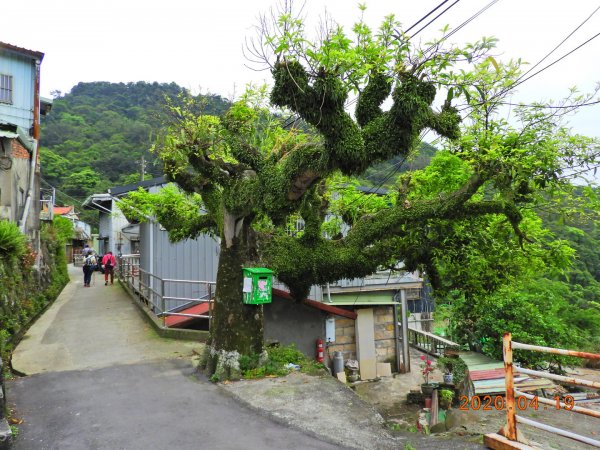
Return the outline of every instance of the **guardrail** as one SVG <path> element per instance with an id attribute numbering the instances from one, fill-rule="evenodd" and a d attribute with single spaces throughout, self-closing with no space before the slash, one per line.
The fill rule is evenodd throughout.
<path id="1" fill-rule="evenodd" d="M 216 283 L 209 281 L 186 280 L 178 279 L 164 279 L 140 268 L 139 255 L 122 255 L 119 259 L 117 273 L 119 277 L 137 297 L 140 301 L 150 308 L 157 317 L 162 319 L 162 328 L 170 328 L 166 317 L 187 317 L 208 319 L 210 325 Z M 198 297 L 170 295 L 170 292 L 176 290 L 175 285 L 188 287 L 187 291 L 198 290 Z M 206 315 L 180 312 L 194 306 L 209 303 Z"/>
<path id="2" fill-rule="evenodd" d="M 600 418 L 600 412 L 595 410 L 576 406 L 572 397 L 566 396 L 562 401 L 557 397 L 555 401 L 530 395 L 515 389 L 513 375 L 513 349 L 520 349 L 590 359 L 600 360 L 600 354 L 590 353 L 546 347 L 531 345 L 512 341 L 511 333 L 505 333 L 503 339 L 503 347 L 505 374 L 506 394 L 507 425 L 498 433 L 485 435 L 484 444 L 493 449 L 520 448 L 526 448 L 527 442 L 517 428 L 517 423 L 524 424 L 584 443 L 596 447 L 600 447 L 600 441 L 568 431 L 557 428 L 517 415 L 516 411 L 519 406 L 520 398 L 547 404 L 563 410 L 586 415 L 596 418 Z M 546 378 L 569 384 L 583 386 L 600 390 L 600 383 L 571 377 L 567 377 L 534 370 L 525 369 L 519 367 L 517 372 L 529 375 Z M 520 446 L 513 446 L 518 442 Z"/>
<path id="3" fill-rule="evenodd" d="M 425 331 L 418 330 L 408 327 L 408 339 L 409 345 L 434 356 L 442 356 L 445 352 L 447 348 L 457 350 L 461 347 L 459 344 Z M 399 323 L 400 327 L 401 323 Z"/>

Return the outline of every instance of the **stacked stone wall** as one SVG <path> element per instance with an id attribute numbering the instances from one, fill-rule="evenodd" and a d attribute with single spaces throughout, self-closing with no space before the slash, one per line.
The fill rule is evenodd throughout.
<path id="1" fill-rule="evenodd" d="M 343 355 L 344 361 L 351 359 L 357 359 L 356 351 L 355 330 L 355 319 L 335 317 L 335 325 L 336 339 L 334 344 L 328 345 L 327 352 L 329 359 L 332 359 L 334 351 L 341 351 Z"/>
<path id="2" fill-rule="evenodd" d="M 395 357 L 394 313 L 392 306 L 379 306 L 374 308 L 374 321 L 375 343 L 377 362 L 391 362 Z"/>
<path id="3" fill-rule="evenodd" d="M 374 333 L 377 362 L 390 362 L 394 360 L 395 356 L 395 344 L 394 321 L 393 306 L 377 306 L 373 308 L 374 320 Z M 341 351 L 345 361 L 349 359 L 357 359 L 356 332 L 354 319 L 342 318 L 336 317 L 335 329 L 336 331 L 336 341 L 327 347 L 328 358 L 332 360 L 334 351 Z"/>

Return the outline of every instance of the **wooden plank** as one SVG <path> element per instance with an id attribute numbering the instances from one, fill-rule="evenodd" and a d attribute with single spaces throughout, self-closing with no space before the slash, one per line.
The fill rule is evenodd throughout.
<path id="1" fill-rule="evenodd" d="M 373 309 L 371 308 L 357 310 L 357 318 L 355 323 L 356 331 L 357 354 L 359 362 L 360 374 L 361 380 L 366 380 L 375 379 L 377 375 L 376 368 L 376 358 Z"/>
<path id="2" fill-rule="evenodd" d="M 433 391 L 432 396 L 432 404 L 430 416 L 430 428 L 437 424 L 438 423 L 439 409 L 439 402 L 438 391 L 437 389 Z"/>
<path id="3" fill-rule="evenodd" d="M 510 441 L 505 437 L 499 434 L 494 433 L 490 434 L 486 434 L 484 437 L 484 445 L 492 449 L 497 450 L 538 450 L 537 447 L 531 447 L 531 446 L 514 441 Z"/>

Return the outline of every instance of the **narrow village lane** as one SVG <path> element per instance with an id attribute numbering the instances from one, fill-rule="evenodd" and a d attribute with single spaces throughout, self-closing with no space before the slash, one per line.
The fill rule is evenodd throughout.
<path id="1" fill-rule="evenodd" d="M 13 363 L 15 369 L 29 375 L 7 382 L 8 403 L 14 410 L 14 416 L 23 420 L 14 449 L 177 449 L 196 448 L 227 449 L 339 448 L 273 421 L 241 405 L 213 384 L 195 375 L 190 358 L 193 349 L 202 344 L 159 338 L 144 320 L 124 290 L 119 285 L 105 286 L 98 272 L 91 288 L 83 288 L 81 269 L 70 267 L 71 281 L 57 300 L 32 327 L 14 352 Z"/>

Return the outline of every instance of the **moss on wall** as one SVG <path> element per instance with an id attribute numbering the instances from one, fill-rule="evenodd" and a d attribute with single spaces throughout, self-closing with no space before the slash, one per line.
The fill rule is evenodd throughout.
<path id="1" fill-rule="evenodd" d="M 44 224 L 42 230 L 39 266 L 34 266 L 37 256 L 34 251 L 28 250 L 24 255 L 18 256 L 13 253 L 0 253 L 0 355 L 4 361 L 9 361 L 13 347 L 34 318 L 49 304 L 56 299 L 58 295 L 69 280 L 65 255 L 64 239 L 57 235 L 56 229 L 50 224 Z"/>

